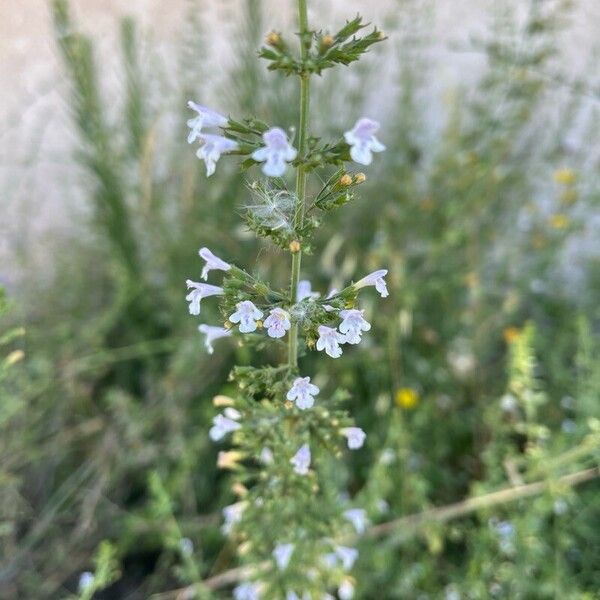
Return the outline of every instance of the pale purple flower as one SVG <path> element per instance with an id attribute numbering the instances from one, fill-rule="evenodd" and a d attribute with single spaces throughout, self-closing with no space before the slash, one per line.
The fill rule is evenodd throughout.
<path id="1" fill-rule="evenodd" d="M 280 338 L 285 336 L 286 332 L 291 327 L 290 316 L 288 312 L 281 308 L 278 307 L 271 310 L 269 316 L 264 320 L 264 325 L 267 329 L 268 335 L 273 338 Z"/>
<path id="2" fill-rule="evenodd" d="M 188 120 L 187 124 L 190 129 L 190 132 L 187 139 L 188 143 L 192 143 L 201 135 L 203 127 L 226 127 L 228 123 L 228 118 L 209 108 L 191 101 L 188 102 L 188 106 L 199 114 L 195 117 Z"/>
<path id="3" fill-rule="evenodd" d="M 218 441 L 228 434 L 242 427 L 241 425 L 231 418 L 220 414 L 213 417 L 213 425 L 209 431 L 209 437 L 214 441 Z"/>
<path id="4" fill-rule="evenodd" d="M 220 287 L 192 281 L 188 279 L 186 282 L 187 288 L 192 290 L 186 295 L 186 299 L 189 303 L 189 313 L 192 315 L 200 315 L 200 303 L 203 298 L 218 295 L 224 295 L 224 290 Z"/>
<path id="5" fill-rule="evenodd" d="M 275 561 L 279 570 L 285 570 L 289 563 L 295 547 L 293 543 L 287 543 L 283 544 L 277 544 L 274 549 L 272 554 Z"/>
<path id="6" fill-rule="evenodd" d="M 351 600 L 354 596 L 354 585 L 350 579 L 344 579 L 338 588 L 338 595 L 340 600 Z"/>
<path id="7" fill-rule="evenodd" d="M 251 157 L 256 161 L 265 163 L 262 168 L 264 174 L 271 177 L 280 177 L 284 174 L 286 167 L 286 163 L 295 159 L 297 155 L 297 151 L 289 142 L 285 133 L 281 128 L 276 127 L 270 129 L 264 133 L 262 137 L 265 145 L 252 153 Z"/>
<path id="8" fill-rule="evenodd" d="M 187 556 L 191 556 L 194 550 L 194 546 L 192 540 L 186 537 L 179 540 L 179 548 L 182 554 Z"/>
<path id="9" fill-rule="evenodd" d="M 342 546 L 336 546 L 335 553 L 340 560 L 341 560 L 343 569 L 347 571 L 351 570 L 354 564 L 358 557 L 359 553 L 355 548 L 348 547 Z"/>
<path id="10" fill-rule="evenodd" d="M 238 523 L 241 520 L 243 513 L 247 506 L 247 502 L 241 501 L 224 507 L 222 511 L 224 523 L 221 529 L 224 534 L 227 535 L 232 531 L 234 525 Z"/>
<path id="11" fill-rule="evenodd" d="M 384 277 L 386 276 L 388 271 L 385 268 L 371 273 L 363 278 L 352 286 L 356 289 L 360 289 L 369 286 L 375 286 L 376 290 L 380 293 L 381 297 L 386 297 L 389 295 Z"/>
<path id="12" fill-rule="evenodd" d="M 343 514 L 344 518 L 348 520 L 353 526 L 358 534 L 362 534 L 366 529 L 367 524 L 367 520 L 366 511 L 363 509 L 356 508 L 346 510 Z"/>
<path id="13" fill-rule="evenodd" d="M 239 332 L 246 333 L 254 332 L 257 328 L 257 323 L 256 321 L 262 318 L 263 314 L 254 304 L 253 302 L 246 300 L 236 304 L 236 310 L 233 314 L 229 316 L 229 320 L 233 323 L 240 323 L 239 328 Z"/>
<path id="14" fill-rule="evenodd" d="M 339 331 L 343 334 L 345 334 L 345 341 L 350 344 L 358 344 L 361 340 L 362 331 L 368 331 L 371 329 L 371 325 L 363 318 L 364 311 L 356 309 L 341 310 L 339 314 L 343 320 L 339 327 Z"/>
<path id="15" fill-rule="evenodd" d="M 298 408 L 303 410 L 311 408 L 314 404 L 314 398 L 320 391 L 318 387 L 310 382 L 310 377 L 300 377 L 295 379 L 292 386 L 285 397 L 291 401 L 295 401 Z"/>
<path id="16" fill-rule="evenodd" d="M 199 250 L 199 255 L 206 263 L 203 268 L 201 276 L 204 281 L 207 281 L 208 273 L 212 270 L 218 270 L 227 271 L 231 269 L 231 265 L 227 263 L 218 257 L 213 254 L 208 248 L 204 247 Z"/>
<path id="17" fill-rule="evenodd" d="M 268 447 L 264 447 L 261 451 L 259 458 L 262 463 L 266 465 L 270 465 L 274 462 L 274 458 L 273 453 Z"/>
<path id="18" fill-rule="evenodd" d="M 79 593 L 82 593 L 92 586 L 94 582 L 95 578 L 94 574 L 88 571 L 86 571 L 81 573 L 79 579 L 78 583 L 78 587 Z"/>
<path id="19" fill-rule="evenodd" d="M 237 142 L 223 136 L 212 134 L 205 134 L 203 133 L 200 138 L 203 143 L 196 153 L 197 157 L 205 162 L 206 166 L 206 173 L 207 177 L 211 176 L 216 170 L 216 164 L 222 154 L 237 150 L 239 146 Z"/>
<path id="20" fill-rule="evenodd" d="M 345 336 L 339 333 L 336 329 L 322 325 L 318 327 L 319 337 L 316 344 L 316 348 L 320 351 L 324 350 L 330 357 L 335 358 L 341 356 L 342 350 L 338 344 L 345 342 Z"/>
<path id="21" fill-rule="evenodd" d="M 231 336 L 232 332 L 225 328 L 217 326 L 213 326 L 205 324 L 198 325 L 198 330 L 206 336 L 205 344 L 206 349 L 209 354 L 213 354 L 214 349 L 211 343 L 218 339 Z"/>
<path id="22" fill-rule="evenodd" d="M 345 132 L 344 137 L 347 143 L 351 146 L 350 153 L 352 160 L 363 165 L 369 165 L 372 161 L 372 152 L 382 152 L 386 147 L 378 141 L 375 135 L 380 126 L 378 122 L 367 118 L 361 118 L 356 123 L 352 130 Z"/>
<path id="23" fill-rule="evenodd" d="M 294 470 L 297 474 L 302 475 L 307 475 L 311 462 L 311 453 L 308 444 L 303 444 L 294 456 L 290 461 L 294 466 Z"/>
<path id="24" fill-rule="evenodd" d="M 297 287 L 297 302 L 301 302 L 303 300 L 307 298 L 317 298 L 321 294 L 312 291 L 311 282 L 308 280 L 299 280 Z"/>
<path id="25" fill-rule="evenodd" d="M 246 582 L 241 584 L 234 588 L 233 593 L 234 600 L 259 600 L 260 596 L 260 585 L 257 583 Z"/>
<path id="26" fill-rule="evenodd" d="M 366 434 L 361 428 L 357 427 L 348 427 L 340 429 L 340 433 L 347 438 L 348 449 L 357 449 L 361 448 L 366 438 Z"/>

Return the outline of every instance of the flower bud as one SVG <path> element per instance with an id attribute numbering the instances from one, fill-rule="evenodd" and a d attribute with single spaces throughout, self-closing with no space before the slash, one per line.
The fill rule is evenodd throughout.
<path id="1" fill-rule="evenodd" d="M 282 43 L 281 37 L 277 32 L 273 31 L 272 31 L 267 34 L 265 41 L 266 43 L 267 44 L 273 47 L 278 48 L 281 46 L 281 41 Z"/>
<path id="2" fill-rule="evenodd" d="M 213 405 L 216 407 L 234 406 L 234 400 L 231 398 L 227 396 L 223 395 L 218 395 L 213 398 Z"/>
<path id="3" fill-rule="evenodd" d="M 299 252 L 301 248 L 300 242 L 296 240 L 292 240 L 294 241 L 290 242 L 289 247 L 290 252 L 295 253 Z"/>
<path id="4" fill-rule="evenodd" d="M 239 482 L 235 482 L 231 487 L 232 492 L 236 495 L 240 497 L 244 497 L 248 494 L 248 490 L 244 485 Z"/>
<path id="5" fill-rule="evenodd" d="M 384 40 L 386 37 L 385 32 L 380 30 L 378 33 L 378 39 L 380 40 Z"/>
<path id="6" fill-rule="evenodd" d="M 365 182 L 366 180 L 366 176 L 364 173 L 360 172 L 361 173 L 357 173 L 354 177 L 354 183 L 357 184 L 361 184 Z"/>
<path id="7" fill-rule="evenodd" d="M 351 185 L 352 183 L 352 178 L 350 175 L 346 173 L 341 177 L 339 182 L 342 186 L 347 187 Z"/>
<path id="8" fill-rule="evenodd" d="M 330 48 L 333 45 L 335 40 L 334 40 L 333 36 L 327 34 L 323 36 L 322 37 L 320 41 L 320 48 L 321 52 L 323 52 Z"/>
<path id="9" fill-rule="evenodd" d="M 233 450 L 231 451 L 222 451 L 218 453 L 217 466 L 221 469 L 236 469 L 239 465 L 238 461 L 244 458 L 244 453 L 237 451 Z"/>

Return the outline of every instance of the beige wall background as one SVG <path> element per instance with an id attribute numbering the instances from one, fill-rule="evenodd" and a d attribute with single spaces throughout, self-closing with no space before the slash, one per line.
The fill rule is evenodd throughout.
<path id="1" fill-rule="evenodd" d="M 38 247 L 41 271 L 47 258 L 44 248 L 48 235 L 69 227 L 66 217 L 85 209 L 77 192 L 77 176 L 72 167 L 72 139 L 69 132 L 68 115 L 63 97 L 65 89 L 52 35 L 48 0 L 0 0 L 0 188 L 2 207 L 0 215 L 0 281 L 11 283 L 16 271 L 16 258 Z M 99 42 L 98 55 L 108 89 L 112 79 L 117 79 L 116 31 L 119 17 L 130 14 L 137 19 L 145 36 L 150 40 L 155 53 L 168 59 L 182 31 L 189 0 L 70 0 L 77 22 Z M 432 31 L 434 38 L 431 90 L 432 121 L 439 109 L 435 99 L 456 84 L 477 76 L 481 64 L 478 57 L 456 50 L 473 35 L 484 31 L 486 14 L 501 0 L 422 0 L 433 16 Z M 564 43 L 564 61 L 573 74 L 588 72 L 591 81 L 598 80 L 598 70 L 593 59 L 595 45 L 600 39 L 600 0 L 574 0 L 574 11 Z M 384 25 L 400 13 L 406 0 L 313 0 L 309 3 L 312 22 L 335 27 L 345 18 L 360 12 L 367 20 Z M 224 50 L 215 54 L 215 71 L 226 67 L 229 57 L 227 50 L 232 23 L 240 9 L 240 0 L 200 0 L 199 5 L 208 23 L 212 43 Z M 268 17 L 273 28 L 288 29 L 293 1 L 279 0 L 269 3 Z M 524 7 L 530 0 L 512 0 Z M 65 196 L 65 188 L 73 191 Z"/>

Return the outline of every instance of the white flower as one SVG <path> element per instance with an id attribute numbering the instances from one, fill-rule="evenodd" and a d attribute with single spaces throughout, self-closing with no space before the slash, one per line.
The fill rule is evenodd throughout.
<path id="1" fill-rule="evenodd" d="M 342 351 L 339 344 L 345 342 L 345 337 L 333 328 L 322 325 L 318 327 L 319 338 L 316 345 L 317 350 L 321 351 L 325 349 L 326 354 L 333 358 L 341 357 Z"/>
<path id="2" fill-rule="evenodd" d="M 246 300 L 236 304 L 236 312 L 229 316 L 229 320 L 233 323 L 240 323 L 239 327 L 239 331 L 243 333 L 248 333 L 253 332 L 257 329 L 257 325 L 256 321 L 262 318 L 263 314 L 254 304 L 253 302 Z"/>
<path id="3" fill-rule="evenodd" d="M 234 525 L 240 521 L 247 504 L 244 500 L 225 507 L 221 510 L 224 518 L 224 523 L 221 529 L 224 534 L 227 535 L 231 532 Z"/>
<path id="4" fill-rule="evenodd" d="M 358 550 L 349 547 L 341 546 L 337 546 L 335 549 L 335 553 L 340 560 L 341 560 L 343 569 L 347 571 L 351 570 L 354 564 L 357 559 L 359 554 Z"/>
<path id="5" fill-rule="evenodd" d="M 280 570 L 285 570 L 289 563 L 294 550 L 294 544 L 290 543 L 284 544 L 277 544 L 274 549 L 272 554 L 279 569 Z"/>
<path id="6" fill-rule="evenodd" d="M 261 451 L 259 458 L 262 463 L 266 465 L 272 464 L 274 462 L 274 458 L 273 453 L 268 447 L 264 447 Z"/>
<path id="7" fill-rule="evenodd" d="M 196 153 L 197 157 L 205 162 L 206 166 L 206 174 L 208 178 L 215 172 L 217 163 L 221 155 L 239 149 L 238 143 L 223 136 L 211 134 L 202 134 L 200 138 L 203 144 Z"/>
<path id="8" fill-rule="evenodd" d="M 376 290 L 380 293 L 381 297 L 386 297 L 389 295 L 384 277 L 386 276 L 388 271 L 385 268 L 371 273 L 357 282 L 353 287 L 358 290 L 358 289 L 369 286 L 375 286 Z"/>
<path id="9" fill-rule="evenodd" d="M 301 302 L 303 300 L 307 298 L 317 298 L 320 294 L 317 292 L 313 292 L 311 286 L 311 282 L 308 280 L 299 280 L 297 287 L 297 302 Z"/>
<path id="10" fill-rule="evenodd" d="M 192 540 L 186 537 L 179 540 L 179 547 L 182 554 L 188 556 L 192 555 L 194 548 Z"/>
<path id="11" fill-rule="evenodd" d="M 343 514 L 344 518 L 345 518 L 353 525 L 355 529 L 358 534 L 362 534 L 366 530 L 367 521 L 366 510 L 357 508 L 346 510 Z"/>
<path id="12" fill-rule="evenodd" d="M 300 377 L 295 379 L 292 386 L 285 397 L 291 401 L 295 401 L 298 408 L 303 410 L 311 408 L 314 403 L 314 396 L 320 392 L 319 388 L 310 382 L 310 377 Z"/>
<path id="13" fill-rule="evenodd" d="M 188 279 L 186 282 L 187 288 L 193 290 L 186 295 L 186 299 L 189 303 L 189 313 L 192 315 L 200 315 L 200 303 L 203 298 L 218 295 L 224 295 L 224 290 L 220 287 L 192 281 Z"/>
<path id="14" fill-rule="evenodd" d="M 204 281 L 207 281 L 208 273 L 212 270 L 218 270 L 227 271 L 231 269 L 231 265 L 227 263 L 218 257 L 213 254 L 208 248 L 204 247 L 199 250 L 199 256 L 207 262 L 203 267 L 201 276 Z"/>
<path id="15" fill-rule="evenodd" d="M 338 595 L 340 600 L 351 600 L 354 595 L 354 586 L 351 580 L 347 579 L 344 579 L 338 588 Z"/>
<path id="16" fill-rule="evenodd" d="M 308 444 L 304 444 L 297 452 L 294 456 L 290 461 L 294 466 L 294 470 L 297 474 L 302 475 L 307 475 L 311 462 L 311 453 Z"/>
<path id="17" fill-rule="evenodd" d="M 206 324 L 202 324 L 198 326 L 198 330 L 202 333 L 206 335 L 205 346 L 209 354 L 213 354 L 214 350 L 212 343 L 214 341 L 221 338 L 230 336 L 232 334 L 231 330 L 221 327 L 215 326 L 211 326 Z"/>
<path id="18" fill-rule="evenodd" d="M 234 588 L 233 593 L 234 600 L 258 600 L 260 596 L 260 585 L 257 583 L 253 583 L 247 582 L 241 584 Z"/>
<path id="19" fill-rule="evenodd" d="M 87 572 L 82 572 L 79 578 L 78 585 L 79 592 L 82 593 L 86 590 L 93 585 L 95 577 L 93 573 L 86 571 Z"/>
<path id="20" fill-rule="evenodd" d="M 378 141 L 375 135 L 380 126 L 378 122 L 367 118 L 361 118 L 356 123 L 352 130 L 345 132 L 344 137 L 347 143 L 351 146 L 350 153 L 352 160 L 363 165 L 369 165 L 372 161 L 372 152 L 382 152 L 386 147 Z"/>
<path id="21" fill-rule="evenodd" d="M 187 139 L 188 143 L 193 143 L 196 139 L 200 137 L 203 127 L 226 127 L 228 123 L 228 119 L 215 111 L 209 108 L 191 101 L 188 102 L 188 107 L 196 111 L 199 115 L 189 120 L 188 119 L 187 124 L 190 129 L 190 132 Z"/>
<path id="22" fill-rule="evenodd" d="M 286 332 L 291 327 L 290 316 L 288 312 L 280 308 L 273 308 L 270 312 L 269 316 L 264 320 L 264 325 L 267 329 L 268 335 L 273 338 L 280 338 L 285 336 Z"/>
<path id="23" fill-rule="evenodd" d="M 366 433 L 362 429 L 358 427 L 347 427 L 340 430 L 341 434 L 347 438 L 348 449 L 357 449 L 361 448 L 363 444 L 366 437 Z"/>
<path id="24" fill-rule="evenodd" d="M 284 174 L 286 167 L 286 162 L 290 162 L 296 158 L 298 152 L 289 143 L 285 132 L 280 128 L 275 127 L 270 129 L 264 133 L 262 137 L 265 145 L 252 153 L 251 157 L 256 161 L 265 163 L 262 168 L 263 173 L 268 176 L 275 177 L 279 177 Z"/>
<path id="25" fill-rule="evenodd" d="M 220 414 L 213 418 L 213 425 L 209 431 L 209 437 L 214 441 L 218 441 L 229 433 L 241 428 L 241 425 L 231 418 Z"/>
<path id="26" fill-rule="evenodd" d="M 342 310 L 339 314 L 343 320 L 339 327 L 339 331 L 343 334 L 345 334 L 345 341 L 350 344 L 358 344 L 361 340 L 362 331 L 368 331 L 371 329 L 371 325 L 363 318 L 364 310 L 351 309 L 349 310 Z"/>

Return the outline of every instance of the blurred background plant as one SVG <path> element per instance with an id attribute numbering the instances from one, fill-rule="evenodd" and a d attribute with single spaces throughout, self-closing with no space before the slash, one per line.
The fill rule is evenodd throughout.
<path id="1" fill-rule="evenodd" d="M 600 585 L 600 506 L 597 473 L 600 442 L 599 271 L 593 216 L 598 207 L 598 93 L 592 65 L 580 81 L 560 61 L 573 3 L 555 0 L 498 3 L 487 15 L 486 33 L 454 51 L 478 53 L 484 62 L 481 75 L 444 94 L 439 126 L 433 126 L 428 102 L 434 5 L 407 0 L 394 5 L 386 30 L 391 39 L 385 61 L 397 83 L 384 116 L 386 151 L 357 202 L 340 215 L 321 257 L 305 259 L 304 272 L 321 291 L 337 287 L 353 273 L 390 265 L 390 299 L 378 308 L 368 351 L 356 351 L 315 377 L 321 389 L 335 381 L 352 392 L 349 409 L 368 434 L 368 447 L 330 475 L 366 508 L 376 529 L 363 540 L 356 572 L 359 598 L 595 598 Z M 207 245 L 219 254 L 246 258 L 241 267 L 270 271 L 270 280 L 288 281 L 271 249 L 261 246 L 240 227 L 237 213 L 249 196 L 243 175 L 224 162 L 209 186 L 186 141 L 186 100 L 220 97 L 233 115 L 252 111 L 274 123 L 296 122 L 293 81 L 283 78 L 267 86 L 265 71 L 253 55 L 270 25 L 260 0 L 240 2 L 231 72 L 217 83 L 210 65 L 212 48 L 201 3 L 190 0 L 177 48 L 177 69 L 164 69 L 132 18 L 120 22 L 121 85 L 115 98 L 106 95 L 94 39 L 80 31 L 65 0 L 52 2 L 55 39 L 66 74 L 64 93 L 72 115 L 73 157 L 86 193 L 84 216 L 73 215 L 73 228 L 50 246 L 52 269 L 42 277 L 30 272 L 2 301 L 0 388 L 0 596 L 8 598 L 175 598 L 192 591 L 199 597 L 229 597 L 235 556 L 220 533 L 218 507 L 234 501 L 228 477 L 215 469 L 216 453 L 206 435 L 214 411 L 210 398 L 230 390 L 223 382 L 232 365 L 249 361 L 243 350 L 224 343 L 208 361 L 185 307 L 183 281 L 199 267 L 193 246 Z M 367 60 L 357 79 L 337 72 L 315 88 L 314 118 L 331 131 L 341 132 L 337 99 L 343 97 L 351 117 L 362 115 L 382 77 Z M 19 266 L 31 268 L 25 253 Z"/>

